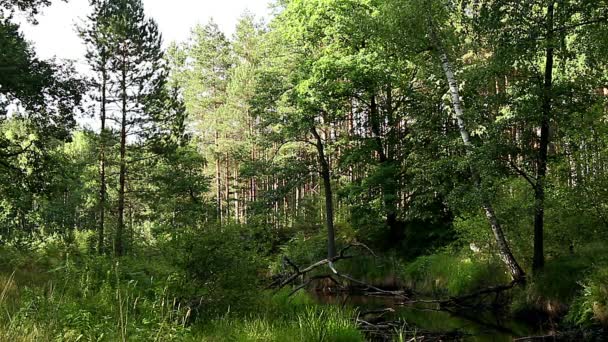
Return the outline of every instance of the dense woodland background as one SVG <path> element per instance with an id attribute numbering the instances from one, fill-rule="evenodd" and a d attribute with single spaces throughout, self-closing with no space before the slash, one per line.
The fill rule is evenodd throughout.
<path id="1" fill-rule="evenodd" d="M 91 0 L 91 12 L 76 29 L 87 47 L 88 74 L 78 74 L 69 62 L 39 59 L 17 25 L 15 14 L 34 22 L 49 0 L 0 0 L 0 307 L 1 340 L 136 340 L 355 341 L 369 339 L 353 318 L 358 310 L 318 304 L 306 293 L 352 288 L 353 282 L 340 277 L 338 285 L 316 280 L 288 301 L 289 288 L 274 294 L 267 286 L 287 279 L 294 265 L 301 268 L 325 259 L 350 277 L 383 289 L 410 291 L 415 298 L 442 298 L 463 295 L 496 285 L 511 284 L 500 302 L 501 316 L 521 320 L 541 333 L 584 331 L 586 340 L 608 323 L 608 4 L 602 0 L 278 0 L 273 4 L 275 15 L 268 24 L 246 12 L 229 38 L 212 22 L 193 28 L 189 41 L 172 43 L 166 51 L 155 20 L 146 16 L 141 0 Z M 332 271 L 322 266 L 303 276 L 293 286 Z M 347 246 L 363 244 L 375 253 L 348 247 L 353 259 L 341 260 Z M 409 329 L 402 329 L 394 338 L 408 338 Z M 94 130 L 77 124 L 95 121 Z M 514 330 L 508 336 L 528 335 Z"/>

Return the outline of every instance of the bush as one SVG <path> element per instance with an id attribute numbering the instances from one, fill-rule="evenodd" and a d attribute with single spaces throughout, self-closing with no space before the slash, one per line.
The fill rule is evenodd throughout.
<path id="1" fill-rule="evenodd" d="M 576 254 L 563 254 L 557 257 L 548 259 L 542 271 L 530 278 L 526 287 L 515 291 L 511 309 L 515 314 L 520 315 L 534 314 L 536 316 L 548 316 L 554 319 L 562 317 L 568 312 L 572 322 L 577 321 L 582 318 L 582 313 L 588 305 L 582 305 L 581 296 L 589 285 L 590 278 L 600 269 L 608 264 L 606 257 L 606 247 L 601 244 L 587 244 L 579 248 Z"/>
<path id="2" fill-rule="evenodd" d="M 582 285 L 583 289 L 573 302 L 571 309 L 567 316 L 568 321 L 577 325 L 587 326 L 598 323 L 608 328 L 608 267 L 603 266 L 596 269 L 583 281 Z"/>
<path id="3" fill-rule="evenodd" d="M 192 232 L 180 242 L 179 250 L 181 256 L 178 260 L 179 265 L 185 270 L 183 281 L 176 291 L 181 293 L 188 300 L 197 300 L 201 305 L 198 313 L 210 317 L 214 317 L 230 311 L 248 312 L 255 309 L 253 306 L 260 282 L 263 268 L 256 244 L 251 237 L 244 234 L 244 230 L 228 226 L 220 228 L 215 227 L 199 232 Z"/>

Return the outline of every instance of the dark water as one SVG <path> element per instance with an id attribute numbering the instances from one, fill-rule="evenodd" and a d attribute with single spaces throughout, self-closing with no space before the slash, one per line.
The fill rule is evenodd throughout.
<path id="1" fill-rule="evenodd" d="M 377 309 L 392 308 L 396 311 L 384 317 L 388 320 L 402 320 L 409 325 L 425 331 L 438 332 L 449 332 L 458 331 L 465 334 L 461 340 L 475 342 L 493 342 L 512 341 L 516 338 L 544 334 L 541 330 L 522 322 L 502 317 L 500 315 L 487 312 L 483 313 L 477 312 L 450 312 L 439 310 L 434 304 L 400 305 L 393 298 L 371 297 L 352 295 L 328 295 L 314 292 L 310 293 L 316 301 L 330 305 L 337 305 L 358 308 L 360 312 Z"/>

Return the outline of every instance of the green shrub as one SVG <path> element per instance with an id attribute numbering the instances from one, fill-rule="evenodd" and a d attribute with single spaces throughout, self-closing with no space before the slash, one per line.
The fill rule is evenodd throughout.
<path id="1" fill-rule="evenodd" d="M 246 312 L 253 309 L 253 305 L 261 282 L 261 272 L 263 268 L 254 240 L 237 227 L 228 226 L 220 228 L 216 227 L 198 232 L 193 232 L 184 239 L 178 250 L 182 251 L 178 264 L 185 272 L 180 287 L 175 291 L 180 293 L 189 300 L 198 300 L 201 304 L 198 314 L 210 317 L 220 315 L 228 311 L 241 311 Z"/>
<path id="2" fill-rule="evenodd" d="M 578 248 L 576 253 L 564 253 L 554 258 L 548 258 L 544 268 L 540 273 L 530 276 L 526 287 L 517 289 L 514 293 L 511 309 L 515 314 L 540 313 L 555 318 L 561 317 L 568 312 L 572 322 L 582 319 L 582 312 L 590 307 L 584 303 L 582 293 L 588 290 L 598 269 L 608 265 L 606 258 L 607 250 L 603 244 L 587 244 Z"/>
<path id="3" fill-rule="evenodd" d="M 592 272 L 582 283 L 583 289 L 573 302 L 573 304 L 567 316 L 567 320 L 573 324 L 586 326 L 591 324 L 598 323 L 604 326 L 608 326 L 608 267 L 599 267 Z"/>

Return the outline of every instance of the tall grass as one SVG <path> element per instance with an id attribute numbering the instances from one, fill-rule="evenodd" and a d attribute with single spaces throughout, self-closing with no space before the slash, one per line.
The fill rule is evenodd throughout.
<path id="1" fill-rule="evenodd" d="M 402 276 L 409 287 L 419 292 L 436 296 L 455 296 L 469 293 L 479 288 L 505 283 L 510 281 L 499 261 L 480 255 L 471 256 L 466 253 L 455 254 L 443 252 L 436 254 L 420 257 L 405 267 Z"/>
<path id="2" fill-rule="evenodd" d="M 604 303 L 608 302 L 608 276 L 603 272 L 608 269 L 608 248 L 603 244 L 592 243 L 579 247 L 576 253 L 567 253 L 548 259 L 542 272 L 531 277 L 526 287 L 515 290 L 511 309 L 514 314 L 526 316 L 532 314 L 536 316 L 547 316 L 552 319 L 558 319 L 566 315 L 569 323 L 577 325 L 586 325 L 596 322 L 608 322 L 608 316 L 604 318 Z"/>
<path id="3" fill-rule="evenodd" d="M 208 307 L 225 301 L 203 299 L 202 311 L 217 312 L 223 309 L 224 314 L 214 317 L 201 313 L 196 318 L 192 308 L 187 305 L 190 292 L 183 290 L 185 277 L 181 270 L 159 255 L 140 258 L 128 257 L 117 259 L 84 254 L 77 249 L 46 245 L 41 251 L 18 252 L 13 249 L 0 249 L 0 288 L 0 341 L 239 341 L 364 341 L 354 322 L 355 312 L 334 307 L 317 305 L 303 292 L 289 298 L 287 290 L 276 294 L 261 291 L 255 304 L 245 310 L 236 302 L 234 306 Z M 212 295 L 222 295 L 218 288 Z"/>
<path id="4" fill-rule="evenodd" d="M 49 249 L 43 254 L 30 251 L 20 257 L 24 264 L 14 264 L 15 269 L 7 278 L 5 271 L 0 272 L 0 341 L 96 341 L 100 340 L 115 341 L 137 340 L 156 341 L 181 340 L 189 330 L 186 324 L 188 313 L 187 308 L 176 307 L 174 298 L 166 290 L 168 282 L 151 280 L 144 284 L 129 276 L 123 267 L 107 258 L 81 255 L 74 251 L 54 254 L 52 258 L 48 256 Z M 129 272 L 139 270 L 131 260 Z M 140 271 L 146 265 L 139 261 Z M 7 256 L 0 251 L 0 260 Z"/>
<path id="5" fill-rule="evenodd" d="M 205 325 L 195 336 L 204 341 L 227 341 L 250 342 L 259 341 L 272 342 L 295 341 L 306 342 L 310 341 L 327 342 L 350 342 L 365 341 L 364 335 L 358 330 L 354 318 L 354 312 L 350 310 L 345 310 L 332 306 L 307 305 L 302 307 L 296 305 L 297 311 L 289 310 L 292 314 L 276 316 L 271 312 L 263 312 L 243 318 L 228 314 Z"/>

